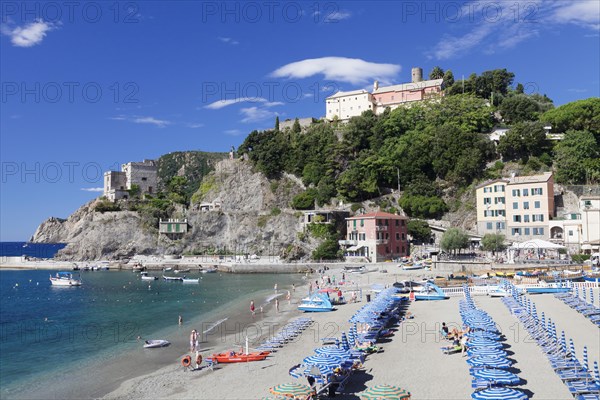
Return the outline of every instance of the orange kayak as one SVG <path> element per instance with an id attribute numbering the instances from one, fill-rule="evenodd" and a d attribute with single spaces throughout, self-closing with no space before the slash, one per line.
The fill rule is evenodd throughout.
<path id="1" fill-rule="evenodd" d="M 215 360 L 219 363 L 236 363 L 243 362 L 260 361 L 266 359 L 270 352 L 266 351 L 261 351 L 263 352 L 245 353 L 231 352 L 214 354 L 208 359 Z"/>

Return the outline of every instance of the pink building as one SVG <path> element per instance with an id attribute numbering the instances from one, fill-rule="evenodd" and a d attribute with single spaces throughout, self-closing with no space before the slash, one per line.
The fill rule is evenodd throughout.
<path id="1" fill-rule="evenodd" d="M 407 218 L 403 216 L 382 212 L 373 212 L 354 217 L 346 218 L 347 226 L 347 235 L 346 239 L 339 242 L 344 249 L 347 258 L 357 257 L 364 258 L 371 262 L 379 262 L 390 260 L 409 255 L 409 246 L 407 236 Z"/>
<path id="2" fill-rule="evenodd" d="M 384 87 L 378 87 L 377 82 L 372 93 L 373 101 L 376 106 L 376 113 L 381 114 L 388 107 L 394 109 L 401 105 L 412 102 L 438 98 L 443 96 L 443 79 L 438 79 L 434 80 L 428 80 L 408 83 Z"/>

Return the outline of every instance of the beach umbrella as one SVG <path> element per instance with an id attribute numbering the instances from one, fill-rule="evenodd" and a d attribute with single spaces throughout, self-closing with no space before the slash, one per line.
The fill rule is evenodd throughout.
<path id="1" fill-rule="evenodd" d="M 303 370 L 304 375 L 307 376 L 311 376 L 315 377 L 326 376 L 333 374 L 333 370 L 335 369 L 331 366 L 319 364 L 320 365 L 307 365 Z"/>
<path id="2" fill-rule="evenodd" d="M 351 358 L 351 353 L 347 350 L 333 346 L 326 346 L 319 348 L 315 349 L 315 353 L 322 355 L 339 358 L 341 360 L 345 360 Z"/>
<path id="3" fill-rule="evenodd" d="M 500 335 L 495 333 L 482 331 L 474 331 L 466 334 L 467 337 L 474 338 L 482 338 L 497 341 L 499 341 L 501 337 Z"/>
<path id="4" fill-rule="evenodd" d="M 565 332 L 564 329 L 561 333 L 561 340 L 560 338 L 562 348 L 565 353 L 568 351 Z"/>
<path id="5" fill-rule="evenodd" d="M 474 347 L 481 347 L 498 348 L 502 348 L 502 343 L 484 338 L 473 337 L 475 338 L 470 338 L 467 342 L 467 346 Z"/>
<path id="6" fill-rule="evenodd" d="M 569 344 L 571 356 L 574 358 L 576 357 L 575 348 L 573 339 L 569 339 Z"/>
<path id="7" fill-rule="evenodd" d="M 583 367 L 585 371 L 588 371 L 589 366 L 588 353 L 587 346 L 584 346 L 583 349 Z"/>
<path id="8" fill-rule="evenodd" d="M 502 387 L 497 387 L 493 388 L 490 388 L 480 391 L 475 392 L 471 395 L 472 399 L 477 400 L 525 400 L 528 398 L 526 394 L 518 390 Z"/>
<path id="9" fill-rule="evenodd" d="M 467 363 L 472 366 L 486 367 L 490 367 L 504 369 L 510 368 L 512 366 L 512 362 L 505 357 L 489 356 L 480 356 L 478 357 L 474 357 L 467 360 Z"/>
<path id="10" fill-rule="evenodd" d="M 308 386 L 303 384 L 291 383 L 281 384 L 273 387 L 269 389 L 270 393 L 280 396 L 289 397 L 304 397 L 314 392 L 312 388 Z"/>
<path id="11" fill-rule="evenodd" d="M 541 322 L 542 326 L 545 326 L 545 314 L 543 311 L 541 314 Z"/>
<path id="12" fill-rule="evenodd" d="M 503 350 L 497 349 L 495 348 L 479 347 L 477 348 L 472 348 L 467 350 L 467 354 L 472 357 L 485 356 L 507 357 L 507 353 Z"/>
<path id="13" fill-rule="evenodd" d="M 342 361 L 339 357 L 328 356 L 324 355 L 315 355 L 304 358 L 303 362 L 306 364 L 317 365 L 324 365 L 329 366 L 336 367 L 340 365 Z"/>
<path id="14" fill-rule="evenodd" d="M 521 379 L 515 374 L 508 371 L 502 369 L 490 368 L 483 369 L 477 369 L 472 371 L 470 374 L 477 378 L 487 380 L 495 383 L 502 384 L 518 384 Z"/>
<path id="15" fill-rule="evenodd" d="M 600 370 L 597 361 L 594 361 L 594 373 L 596 381 L 600 386 Z"/>
<path id="16" fill-rule="evenodd" d="M 349 350 L 350 348 L 347 337 L 344 331 L 341 334 L 341 348 L 345 350 Z"/>
<path id="17" fill-rule="evenodd" d="M 360 399 L 367 400 L 401 400 L 410 398 L 410 392 L 395 386 L 385 385 L 378 385 L 367 388 L 366 390 L 359 394 Z"/>

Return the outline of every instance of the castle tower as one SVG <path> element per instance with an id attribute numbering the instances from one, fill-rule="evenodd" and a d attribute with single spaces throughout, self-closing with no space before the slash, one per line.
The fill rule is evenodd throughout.
<path id="1" fill-rule="evenodd" d="M 377 91 L 377 90 L 379 87 L 379 82 L 376 80 L 375 79 L 373 86 L 373 91 Z"/>
<path id="2" fill-rule="evenodd" d="M 418 67 L 414 67 L 413 69 L 412 67 L 412 83 L 415 83 L 420 82 L 423 80 L 422 75 L 423 77 L 423 72 L 422 68 Z"/>

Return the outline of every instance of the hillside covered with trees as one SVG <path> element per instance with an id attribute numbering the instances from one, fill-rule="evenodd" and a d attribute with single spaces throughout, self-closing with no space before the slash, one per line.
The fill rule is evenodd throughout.
<path id="1" fill-rule="evenodd" d="M 455 82 L 451 72 L 436 67 L 429 77 L 445 76 L 445 95 L 442 99 L 416 103 L 377 115 L 367 111 L 345 123 L 319 121 L 304 129 L 297 125 L 281 132 L 277 126 L 272 130 L 251 132 L 238 151 L 247 155 L 256 168 L 273 180 L 285 172 L 301 177 L 308 190 L 294 198 L 292 206 L 303 209 L 326 205 L 334 198 L 352 202 L 360 202 L 378 197 L 400 187 L 403 194 L 398 203 L 410 217 L 439 218 L 449 209 L 443 198 L 462 192 L 474 182 L 499 177 L 506 163 L 512 163 L 524 172 L 555 171 L 557 182 L 571 184 L 600 183 L 600 98 L 592 98 L 571 103 L 555 108 L 551 99 L 545 95 L 524 93 L 523 84 L 513 85 L 514 74 L 504 69 L 489 71 Z M 487 135 L 497 126 L 509 129 L 496 146 Z M 548 139 L 545 126 L 552 125 L 551 133 L 564 133 L 564 139 L 559 141 Z"/>

